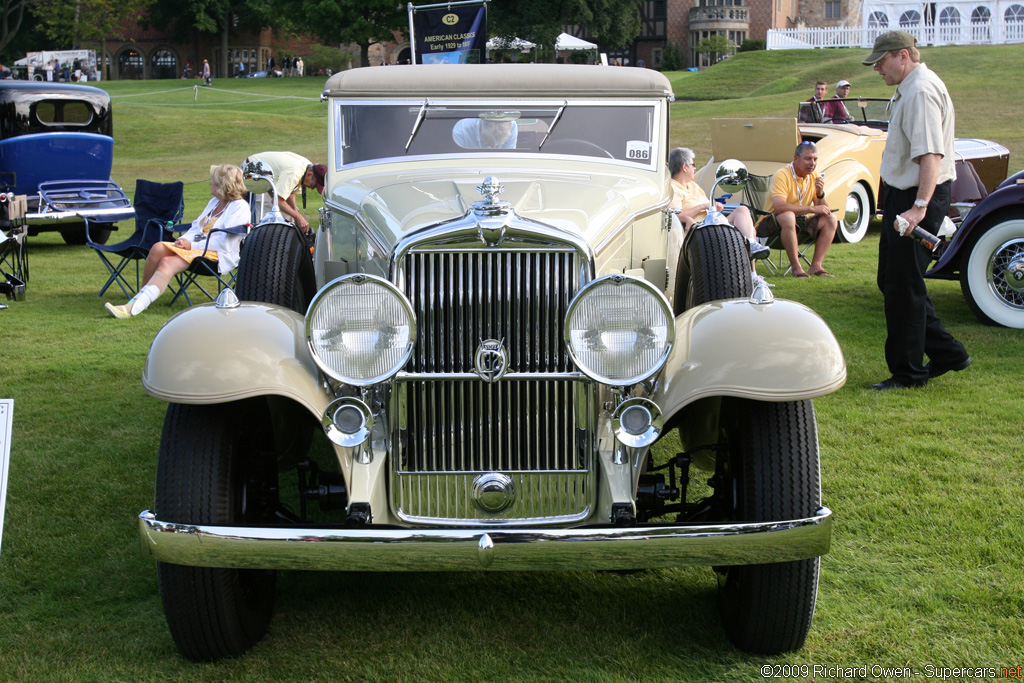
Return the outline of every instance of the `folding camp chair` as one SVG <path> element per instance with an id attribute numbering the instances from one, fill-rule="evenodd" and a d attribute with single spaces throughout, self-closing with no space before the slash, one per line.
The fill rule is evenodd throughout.
<path id="1" fill-rule="evenodd" d="M 109 276 L 97 295 L 102 296 L 111 284 L 117 283 L 126 296 L 131 298 L 141 286 L 141 274 L 140 261 L 144 261 L 151 247 L 159 241 L 173 241 L 173 236 L 168 228 L 181 220 L 184 213 L 183 182 L 159 183 L 137 179 L 134 199 L 136 227 L 134 232 L 127 240 L 114 244 L 101 244 L 94 242 L 89 234 L 89 224 L 86 220 L 87 244 L 96 251 L 108 271 Z M 133 261 L 135 265 L 135 286 L 125 277 L 125 270 Z"/>
<path id="2" fill-rule="evenodd" d="M 25 296 L 26 283 L 28 279 L 28 261 L 26 245 L 27 228 L 23 225 L 17 225 L 9 230 L 0 229 L 0 293 L 8 299 L 17 300 L 24 300 Z M 0 308 L 7 308 L 3 304 Z"/>
<path id="3" fill-rule="evenodd" d="M 774 221 L 774 217 L 769 208 L 771 204 L 770 193 L 772 176 L 765 176 L 749 174 L 742 196 L 742 202 L 751 212 L 756 228 L 763 230 L 766 224 Z M 775 256 L 770 255 L 761 261 L 771 274 L 781 273 L 787 276 L 793 267 L 789 265 L 782 269 L 787 257 L 781 238 L 781 232 L 777 231 L 764 237 L 759 236 L 758 241 L 765 246 L 778 252 Z M 807 239 L 801 228 L 806 217 L 800 215 L 797 219 L 797 228 L 798 239 L 805 238 L 798 245 L 799 258 L 810 268 L 811 264 L 806 252 L 814 245 L 814 239 Z"/>
<path id="4" fill-rule="evenodd" d="M 204 294 L 209 300 L 214 301 L 217 296 L 205 288 L 199 279 L 201 277 L 212 277 L 216 280 L 217 293 L 226 288 L 234 288 L 236 269 L 224 274 L 220 273 L 218 261 L 206 258 L 206 249 L 203 254 L 192 261 L 188 269 L 177 276 L 177 287 L 169 305 L 173 305 L 179 298 L 184 297 L 189 306 L 194 305 L 187 291 L 193 286 Z M 246 235 L 251 228 L 252 224 L 211 229 L 210 235 L 217 232 Z"/>

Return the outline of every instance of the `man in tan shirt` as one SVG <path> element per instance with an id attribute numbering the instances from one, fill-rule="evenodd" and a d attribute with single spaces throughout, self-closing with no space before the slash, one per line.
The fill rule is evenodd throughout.
<path id="1" fill-rule="evenodd" d="M 930 378 L 967 368 L 973 362 L 963 345 L 944 329 L 927 292 L 923 276 L 931 260 L 931 251 L 909 237 L 917 225 L 935 234 L 950 206 L 950 183 L 954 178 L 954 112 L 952 102 L 942 81 L 921 61 L 914 36 L 902 31 L 889 31 L 876 38 L 873 51 L 863 62 L 877 71 L 887 85 L 896 85 L 880 172 L 885 191 L 877 280 L 883 294 L 887 331 L 885 354 L 891 377 L 871 386 L 877 390 L 925 387 Z M 899 215 L 910 225 L 901 234 L 895 222 Z"/>

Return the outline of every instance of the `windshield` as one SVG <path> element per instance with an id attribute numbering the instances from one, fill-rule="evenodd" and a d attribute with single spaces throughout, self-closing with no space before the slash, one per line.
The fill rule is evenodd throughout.
<path id="1" fill-rule="evenodd" d="M 890 100 L 879 98 L 833 98 L 810 102 L 802 102 L 798 104 L 798 120 L 802 123 L 852 123 L 886 130 L 888 125 Z"/>
<path id="2" fill-rule="evenodd" d="M 448 154 L 506 153 L 575 155 L 611 159 L 652 167 L 654 142 L 656 134 L 656 105 L 649 102 L 511 102 L 507 100 L 490 104 L 471 104 L 425 101 L 394 103 L 338 101 L 335 106 L 335 133 L 338 166 L 388 158 Z"/>

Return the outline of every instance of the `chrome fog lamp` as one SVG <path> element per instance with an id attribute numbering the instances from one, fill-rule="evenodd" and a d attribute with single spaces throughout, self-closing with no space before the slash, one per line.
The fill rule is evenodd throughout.
<path id="1" fill-rule="evenodd" d="M 364 402 L 356 398 L 344 397 L 336 400 L 329 404 L 324 413 L 322 420 L 323 429 L 330 440 L 337 445 L 345 447 L 355 447 L 364 443 L 372 432 L 373 418 L 370 409 Z"/>
<path id="2" fill-rule="evenodd" d="M 393 284 L 379 277 L 363 274 L 351 274 L 334 280 L 316 294 L 306 314 L 306 337 L 314 362 L 329 377 L 349 385 L 366 386 L 390 379 L 403 368 L 412 353 L 416 332 L 416 325 L 412 307 L 408 300 Z"/>
<path id="3" fill-rule="evenodd" d="M 625 275 L 615 274 L 594 280 L 583 288 L 569 305 L 564 333 L 570 355 L 578 368 L 587 376 L 599 382 L 615 386 L 626 386 L 645 380 L 658 372 L 667 360 L 674 338 L 674 321 L 668 301 L 655 287 L 645 280 Z"/>
<path id="4" fill-rule="evenodd" d="M 654 402 L 645 398 L 640 397 L 629 399 L 623 402 L 617 407 L 612 416 L 612 428 L 618 441 L 627 446 L 637 448 L 651 445 L 660 435 L 664 425 L 661 410 Z"/>

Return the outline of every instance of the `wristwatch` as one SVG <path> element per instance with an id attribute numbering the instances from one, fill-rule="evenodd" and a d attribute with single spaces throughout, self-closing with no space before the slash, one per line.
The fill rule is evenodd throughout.
<path id="1" fill-rule="evenodd" d="M 918 198 L 913 203 L 914 207 L 919 208 L 927 208 L 928 202 L 922 199 Z"/>

